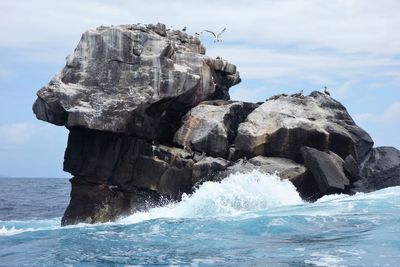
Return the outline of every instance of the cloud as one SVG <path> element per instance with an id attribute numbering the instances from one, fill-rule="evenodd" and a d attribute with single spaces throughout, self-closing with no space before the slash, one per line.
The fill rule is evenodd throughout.
<path id="1" fill-rule="evenodd" d="M 400 124 L 400 100 L 399 102 L 395 102 L 388 106 L 381 114 L 365 113 L 358 114 L 354 115 L 355 121 L 363 123 L 364 122 L 368 122 L 382 124 L 382 123 L 387 124 Z"/>
<path id="2" fill-rule="evenodd" d="M 394 59 L 389 56 L 378 56 L 370 54 L 346 54 L 328 53 L 317 51 L 288 51 L 284 49 L 273 49 L 266 47 L 247 47 L 240 45 L 225 45 L 220 47 L 213 46 L 208 50 L 208 54 L 212 56 L 221 56 L 237 65 L 243 80 L 253 79 L 260 80 L 267 82 L 285 83 L 289 80 L 296 81 L 304 81 L 321 86 L 336 87 L 335 91 L 335 95 L 342 98 L 346 96 L 349 89 L 362 79 L 381 76 L 387 76 L 395 70 L 400 68 L 400 61 Z M 347 81 L 339 86 L 339 79 Z"/>
<path id="3" fill-rule="evenodd" d="M 3 142 L 13 145 L 19 145 L 24 144 L 30 141 L 35 131 L 35 128 L 33 124 L 26 122 L 19 122 L 21 123 L 16 123 L 4 124 L 0 125 L 0 140 Z"/>
<path id="4" fill-rule="evenodd" d="M 361 123 L 366 122 L 371 120 L 374 116 L 372 113 L 362 113 L 354 115 L 354 119 L 357 123 Z"/>
<path id="5" fill-rule="evenodd" d="M 232 100 L 238 100 L 242 101 L 251 102 L 265 101 L 267 96 L 271 94 L 270 90 L 267 90 L 269 89 L 265 87 L 247 88 L 243 88 L 239 85 L 238 87 L 235 87 L 230 90 L 230 95 Z"/>
<path id="6" fill-rule="evenodd" d="M 191 33 L 208 28 L 217 30 L 227 25 L 228 29 L 224 37 L 233 42 L 242 42 L 248 45 L 255 44 L 264 45 L 269 44 L 298 46 L 304 49 L 326 49 L 340 52 L 355 53 L 364 52 L 380 54 L 400 54 L 400 37 L 397 30 L 400 20 L 398 13 L 400 2 L 395 0 L 375 1 L 358 0 L 348 1 L 326 1 L 312 0 L 305 2 L 301 1 L 214 1 L 210 0 L 200 1 L 134 1 L 123 0 L 117 1 L 59 1 L 41 0 L 35 1 L 21 0 L 19 1 L 1 1 L 0 6 L 0 45 L 29 47 L 33 44 L 55 43 L 64 45 L 75 41 L 84 30 L 102 24 L 123 24 L 140 22 L 153 23 L 161 21 L 179 28 L 187 25 Z"/>
<path id="7" fill-rule="evenodd" d="M 13 75 L 13 72 L 10 70 L 6 68 L 3 68 L 1 65 L 0 67 L 0 78 L 3 78 L 8 77 Z"/>
<path id="8" fill-rule="evenodd" d="M 218 30 L 226 26 L 228 29 L 224 35 L 224 42 L 217 46 L 210 43 L 207 54 L 224 57 L 237 65 L 244 80 L 252 79 L 279 85 L 286 84 L 290 78 L 294 84 L 303 81 L 319 86 L 326 85 L 330 88 L 337 88 L 335 92 L 341 98 L 346 97 L 350 86 L 365 77 L 384 76 L 390 79 L 399 79 L 400 60 L 395 56 L 400 54 L 400 36 L 397 29 L 400 24 L 400 17 L 396 14 L 400 7 L 400 2 L 395 0 L 385 0 L 383 4 L 372 1 L 359 0 L 347 1 L 327 1 L 311 0 L 306 2 L 286 1 L 202 1 L 137 1 L 119 0 L 115 1 L 89 0 L 84 2 L 76 0 L 55 2 L 48 0 L 33 1 L 0 1 L 0 51 L 18 49 L 10 60 L 22 64 L 28 61 L 46 63 L 62 67 L 68 54 L 73 52 L 81 34 L 87 29 L 103 25 L 135 23 L 154 23 L 160 21 L 179 29 L 187 25 L 190 34 L 207 29 Z M 205 35 L 201 38 L 206 44 L 211 40 Z"/>
<path id="9" fill-rule="evenodd" d="M 382 115 L 377 118 L 378 121 L 388 123 L 400 123 L 400 101 L 392 104 L 384 111 Z"/>

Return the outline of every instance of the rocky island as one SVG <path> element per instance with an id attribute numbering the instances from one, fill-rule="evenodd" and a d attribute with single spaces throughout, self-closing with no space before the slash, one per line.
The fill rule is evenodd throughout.
<path id="1" fill-rule="evenodd" d="M 183 193 L 190 194 L 204 181 L 219 180 L 238 170 L 244 171 L 254 169 L 269 173 L 279 173 L 280 177 L 291 181 L 303 199 L 313 201 L 327 194 L 366 192 L 400 184 L 400 151 L 392 147 L 373 147 L 373 141 L 367 132 L 357 126 L 343 105 L 323 92 L 312 92 L 308 97 L 301 94 L 272 96 L 263 103 L 250 103 L 230 100 L 229 88 L 241 82 L 237 67 L 224 59 L 205 56 L 205 49 L 197 38 L 180 31 L 166 29 L 165 24 L 153 25 L 125 25 L 106 27 L 102 26 L 84 33 L 76 49 L 68 58 L 64 69 L 38 92 L 33 110 L 38 119 L 57 125 L 64 126 L 70 131 L 64 159 L 64 170 L 72 174 L 71 200 L 62 219 L 62 225 L 104 222 L 169 201 L 179 201 Z"/>

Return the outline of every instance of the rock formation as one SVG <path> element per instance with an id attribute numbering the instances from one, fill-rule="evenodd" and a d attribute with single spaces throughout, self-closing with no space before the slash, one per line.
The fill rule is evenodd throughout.
<path id="1" fill-rule="evenodd" d="M 235 65 L 224 60 L 207 57 L 200 41 L 184 32 L 167 30 L 164 24 L 154 25 L 128 25 L 101 27 L 85 32 L 73 54 L 69 56 L 64 69 L 39 91 L 33 110 L 38 119 L 67 127 L 69 131 L 68 143 L 64 160 L 64 170 L 72 174 L 71 200 L 62 220 L 63 225 L 82 222 L 93 223 L 114 220 L 120 216 L 179 199 L 184 193 L 189 194 L 205 180 L 219 180 L 236 171 L 244 171 L 256 168 L 265 173 L 278 173 L 282 179 L 290 179 L 304 199 L 313 200 L 330 193 L 351 193 L 355 191 L 368 191 L 400 184 L 400 152 L 394 148 L 372 148 L 373 142 L 369 135 L 355 124 L 343 105 L 323 93 L 314 92 L 307 96 L 300 95 L 288 96 L 283 94 L 269 98 L 266 102 L 257 104 L 229 100 L 229 88 L 241 81 Z"/>

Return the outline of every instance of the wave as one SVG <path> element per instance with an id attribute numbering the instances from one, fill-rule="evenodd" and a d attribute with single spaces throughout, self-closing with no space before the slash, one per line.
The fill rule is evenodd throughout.
<path id="1" fill-rule="evenodd" d="M 359 193 L 352 196 L 344 195 L 333 195 L 325 196 L 314 203 L 303 202 L 292 183 L 287 180 L 282 180 L 275 174 L 265 174 L 254 170 L 247 173 L 235 173 L 220 182 L 206 182 L 191 195 L 184 195 L 182 201 L 151 209 L 145 212 L 138 212 L 114 222 L 93 225 L 81 224 L 64 227 L 60 227 L 60 218 L 41 220 L 11 221 L 0 221 L 0 236 L 11 236 L 27 232 L 76 228 L 85 227 L 83 228 L 113 225 L 129 225 L 157 219 L 172 219 L 211 218 L 230 220 L 237 218 L 241 219 L 251 217 L 311 216 L 323 216 L 350 215 L 374 210 L 387 209 L 389 213 L 391 209 L 399 209 L 400 187 L 392 187 L 366 194 Z"/>
<path id="2" fill-rule="evenodd" d="M 253 172 L 232 174 L 220 182 L 206 182 L 191 195 L 184 195 L 181 202 L 176 203 L 172 203 L 166 206 L 154 208 L 146 212 L 139 212 L 120 220 L 119 223 L 137 223 L 142 221 L 160 218 L 183 218 L 206 217 L 217 217 L 236 216 L 245 213 L 282 206 L 302 204 L 303 202 L 295 188 L 291 182 L 287 180 L 282 180 L 275 174 L 265 174 L 253 169 Z"/>

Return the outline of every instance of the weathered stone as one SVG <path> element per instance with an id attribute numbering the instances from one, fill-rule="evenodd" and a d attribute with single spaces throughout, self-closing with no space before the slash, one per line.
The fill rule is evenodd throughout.
<path id="1" fill-rule="evenodd" d="M 162 195 L 146 190 L 136 188 L 132 188 L 129 192 L 120 191 L 119 187 L 105 184 L 97 184 L 89 182 L 81 177 L 75 177 L 70 180 L 72 188 L 71 191 L 71 200 L 62 218 L 61 225 L 67 225 L 79 223 L 92 223 L 105 222 L 116 219 L 121 216 L 129 214 L 136 211 L 143 211 L 155 206 L 160 205 L 164 199 Z"/>
<path id="2" fill-rule="evenodd" d="M 256 166 L 263 172 L 273 174 L 276 172 L 281 178 L 286 179 L 292 180 L 302 176 L 306 173 L 307 170 L 304 165 L 295 162 L 289 159 L 274 157 L 270 157 L 259 156 L 249 159 L 249 162 Z"/>
<path id="3" fill-rule="evenodd" d="M 197 162 L 193 165 L 192 174 L 192 183 L 194 186 L 198 186 L 200 184 L 205 181 L 213 180 L 214 177 L 220 172 L 226 170 L 229 165 L 233 164 L 229 161 L 221 158 L 205 157 L 204 158 Z"/>
<path id="4" fill-rule="evenodd" d="M 38 92 L 38 98 L 33 107 L 37 118 L 59 125 L 70 127 L 82 127 L 96 130 L 130 134 L 148 139 L 168 139 L 176 129 L 182 115 L 192 107 L 206 99 L 214 99 L 218 90 L 227 91 L 231 86 L 241 81 L 235 66 L 223 60 L 214 60 L 204 55 L 204 49 L 196 38 L 178 31 L 166 31 L 164 24 L 144 26 L 138 25 L 104 26 L 85 32 L 73 54 L 68 57 L 66 67 Z"/>
<path id="5" fill-rule="evenodd" d="M 360 181 L 359 185 L 355 187 L 355 191 L 368 192 L 377 190 L 388 187 L 400 185 L 400 151 L 393 147 L 379 147 L 372 149 L 365 161 L 361 164 L 360 168 L 359 177 Z"/>
<path id="6" fill-rule="evenodd" d="M 360 179 L 360 172 L 359 165 L 352 155 L 348 155 L 345 159 L 343 163 L 343 167 L 351 182 L 354 182 Z"/>
<path id="7" fill-rule="evenodd" d="M 325 94 L 318 92 L 314 92 L 307 96 L 288 96 L 282 95 L 278 97 L 274 97 L 266 102 L 249 114 L 245 122 L 239 124 L 238 134 L 236 138 L 236 152 L 238 157 L 245 156 L 251 157 L 257 155 L 284 157 L 301 161 L 300 146 L 308 146 L 323 150 L 331 150 L 343 158 L 350 154 L 354 156 L 357 161 L 361 161 L 372 147 L 373 142 L 369 135 L 355 124 L 343 105 Z"/>
<path id="8" fill-rule="evenodd" d="M 174 142 L 184 147 L 189 147 L 193 150 L 204 152 L 208 155 L 215 157 L 220 157 L 227 158 L 228 154 L 229 144 L 232 143 L 237 133 L 237 127 L 257 105 L 249 103 L 228 101 L 223 101 L 206 101 L 199 104 L 188 112 L 183 119 L 183 124 L 175 134 L 174 138 Z"/>
<path id="9" fill-rule="evenodd" d="M 304 200 L 312 201 L 317 199 L 323 195 L 318 191 L 318 186 L 312 175 L 303 164 L 296 163 L 292 160 L 284 158 L 272 157 L 257 156 L 248 160 L 252 164 L 259 170 L 266 173 L 274 174 L 275 172 L 283 179 L 289 179 L 293 183 L 300 195 Z"/>
<path id="10" fill-rule="evenodd" d="M 332 152 L 326 152 L 320 151 L 314 148 L 308 147 L 302 147 L 301 150 L 302 156 L 306 166 L 311 172 L 315 180 L 318 185 L 319 191 L 323 194 L 327 194 L 343 192 L 349 187 L 350 183 L 344 172 L 343 167 L 343 160 L 337 155 Z"/>

